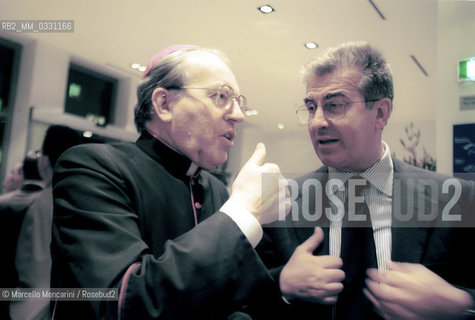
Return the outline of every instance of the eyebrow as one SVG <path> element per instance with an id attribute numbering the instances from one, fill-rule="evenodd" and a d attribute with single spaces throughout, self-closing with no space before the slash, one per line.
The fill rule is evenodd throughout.
<path id="1" fill-rule="evenodd" d="M 334 93 L 330 93 L 325 96 L 325 99 L 330 99 L 336 97 L 348 97 L 342 92 L 338 92 Z"/>
<path id="2" fill-rule="evenodd" d="M 330 93 L 324 96 L 324 100 L 327 100 L 336 97 L 348 97 L 342 92 L 337 92 L 333 93 Z M 315 103 L 316 101 L 311 97 L 307 97 L 303 99 L 304 103 L 312 102 Z"/>
<path id="3" fill-rule="evenodd" d="M 315 103 L 315 100 L 314 99 L 310 97 L 307 97 L 303 99 L 303 101 L 305 104 L 309 102 L 311 102 Z"/>

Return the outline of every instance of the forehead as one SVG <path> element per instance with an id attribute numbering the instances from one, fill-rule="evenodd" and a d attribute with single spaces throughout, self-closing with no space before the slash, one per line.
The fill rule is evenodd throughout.
<path id="1" fill-rule="evenodd" d="M 198 84 L 202 85 L 217 84 L 227 84 L 234 89 L 238 88 L 237 82 L 233 73 L 228 65 L 219 57 L 212 53 L 204 51 L 191 51 L 186 58 L 186 68 L 188 76 L 188 81 L 187 85 L 191 85 Z"/>
<path id="2" fill-rule="evenodd" d="M 315 75 L 308 80 L 307 85 L 307 96 L 316 97 L 324 97 L 331 94 L 340 93 L 350 96 L 355 94 L 359 94 L 359 83 L 361 79 L 361 71 L 356 68 L 343 68 L 327 74 L 320 76 Z"/>

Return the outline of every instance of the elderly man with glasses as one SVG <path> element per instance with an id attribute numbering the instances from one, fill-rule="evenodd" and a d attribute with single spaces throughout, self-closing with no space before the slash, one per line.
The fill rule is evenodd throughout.
<path id="1" fill-rule="evenodd" d="M 278 280 L 287 312 L 280 312 L 289 319 L 425 319 L 474 319 L 475 276 L 472 256 L 475 239 L 473 235 L 475 198 L 475 188 L 473 182 L 453 178 L 411 166 L 392 157 L 388 144 L 382 140 L 382 132 L 392 112 L 393 82 L 389 66 L 380 52 L 364 42 L 353 42 L 331 48 L 324 54 L 310 61 L 303 69 L 303 76 L 306 87 L 305 105 L 297 110 L 299 118 L 307 127 L 315 152 L 325 166 L 300 178 L 292 184 L 292 210 L 285 222 L 265 229 L 271 239 L 264 248 L 262 257 L 270 266 L 278 266 L 272 271 Z"/>
<path id="2" fill-rule="evenodd" d="M 135 111 L 135 122 L 140 135 L 136 143 L 121 143 L 110 145 L 88 145 L 73 149 L 61 157 L 55 170 L 54 185 L 55 210 L 53 232 L 53 287 L 70 288 L 117 288 L 117 296 L 87 301 L 57 301 L 53 306 L 56 319 L 226 319 L 231 313 L 234 320 L 241 316 L 233 312 L 253 297 L 258 297 L 273 284 L 270 275 L 254 249 L 262 237 L 261 224 L 277 220 L 279 203 L 287 201 L 278 192 L 279 169 L 277 165 L 264 162 L 266 152 L 263 144 L 258 144 L 256 150 L 234 181 L 229 199 L 225 186 L 208 172 L 225 162 L 236 135 L 237 125 L 243 121 L 246 99 L 240 92 L 237 82 L 222 53 L 204 48 L 180 45 L 165 49 L 153 58 L 137 91 L 138 102 Z M 274 173 L 275 179 L 261 180 L 263 172 Z"/>

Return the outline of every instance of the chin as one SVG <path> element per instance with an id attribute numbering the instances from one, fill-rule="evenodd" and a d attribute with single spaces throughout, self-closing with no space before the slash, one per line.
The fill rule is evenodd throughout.
<path id="1" fill-rule="evenodd" d="M 339 170 L 342 166 L 342 162 L 337 160 L 326 157 L 319 157 L 320 160 L 325 166 L 330 167 L 339 168 Z"/>
<path id="2" fill-rule="evenodd" d="M 220 157 L 217 159 L 209 159 L 212 161 L 206 161 L 202 163 L 198 164 L 203 168 L 211 171 L 214 170 L 221 165 L 222 165 L 226 162 L 227 158 L 227 156 L 223 156 L 225 157 Z"/>

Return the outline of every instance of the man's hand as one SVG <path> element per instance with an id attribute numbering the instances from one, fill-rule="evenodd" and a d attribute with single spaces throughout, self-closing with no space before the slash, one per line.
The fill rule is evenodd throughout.
<path id="1" fill-rule="evenodd" d="M 397 319 L 419 319 L 424 320 L 439 319 L 443 320 L 452 319 L 460 319 L 464 311 L 470 307 L 473 302 L 471 297 L 467 292 L 454 287 L 436 274 L 420 264 L 404 263 L 392 262 L 389 266 L 389 271 L 379 271 L 375 269 L 368 269 L 367 273 L 368 277 L 366 281 L 367 287 L 364 292 L 367 297 L 386 319 L 396 320 Z"/>
<path id="2" fill-rule="evenodd" d="M 264 144 L 259 143 L 256 148 L 254 153 L 243 167 L 237 176 L 233 184 L 231 195 L 229 200 L 238 203 L 252 213 L 261 224 L 269 223 L 286 216 L 290 209 L 290 200 L 288 196 L 287 181 L 282 175 L 278 166 L 272 163 L 264 163 L 266 152 Z"/>
<path id="3" fill-rule="evenodd" d="M 299 246 L 295 250 L 290 259 L 284 267 L 279 278 L 281 292 L 287 300 L 298 299 L 310 302 L 324 304 L 332 304 L 337 301 L 338 295 L 343 289 L 342 282 L 346 276 L 341 269 L 343 263 L 339 257 L 329 256 L 314 256 L 313 251 L 319 246 L 323 239 L 323 232 L 321 228 L 317 227 L 312 236 Z"/>

